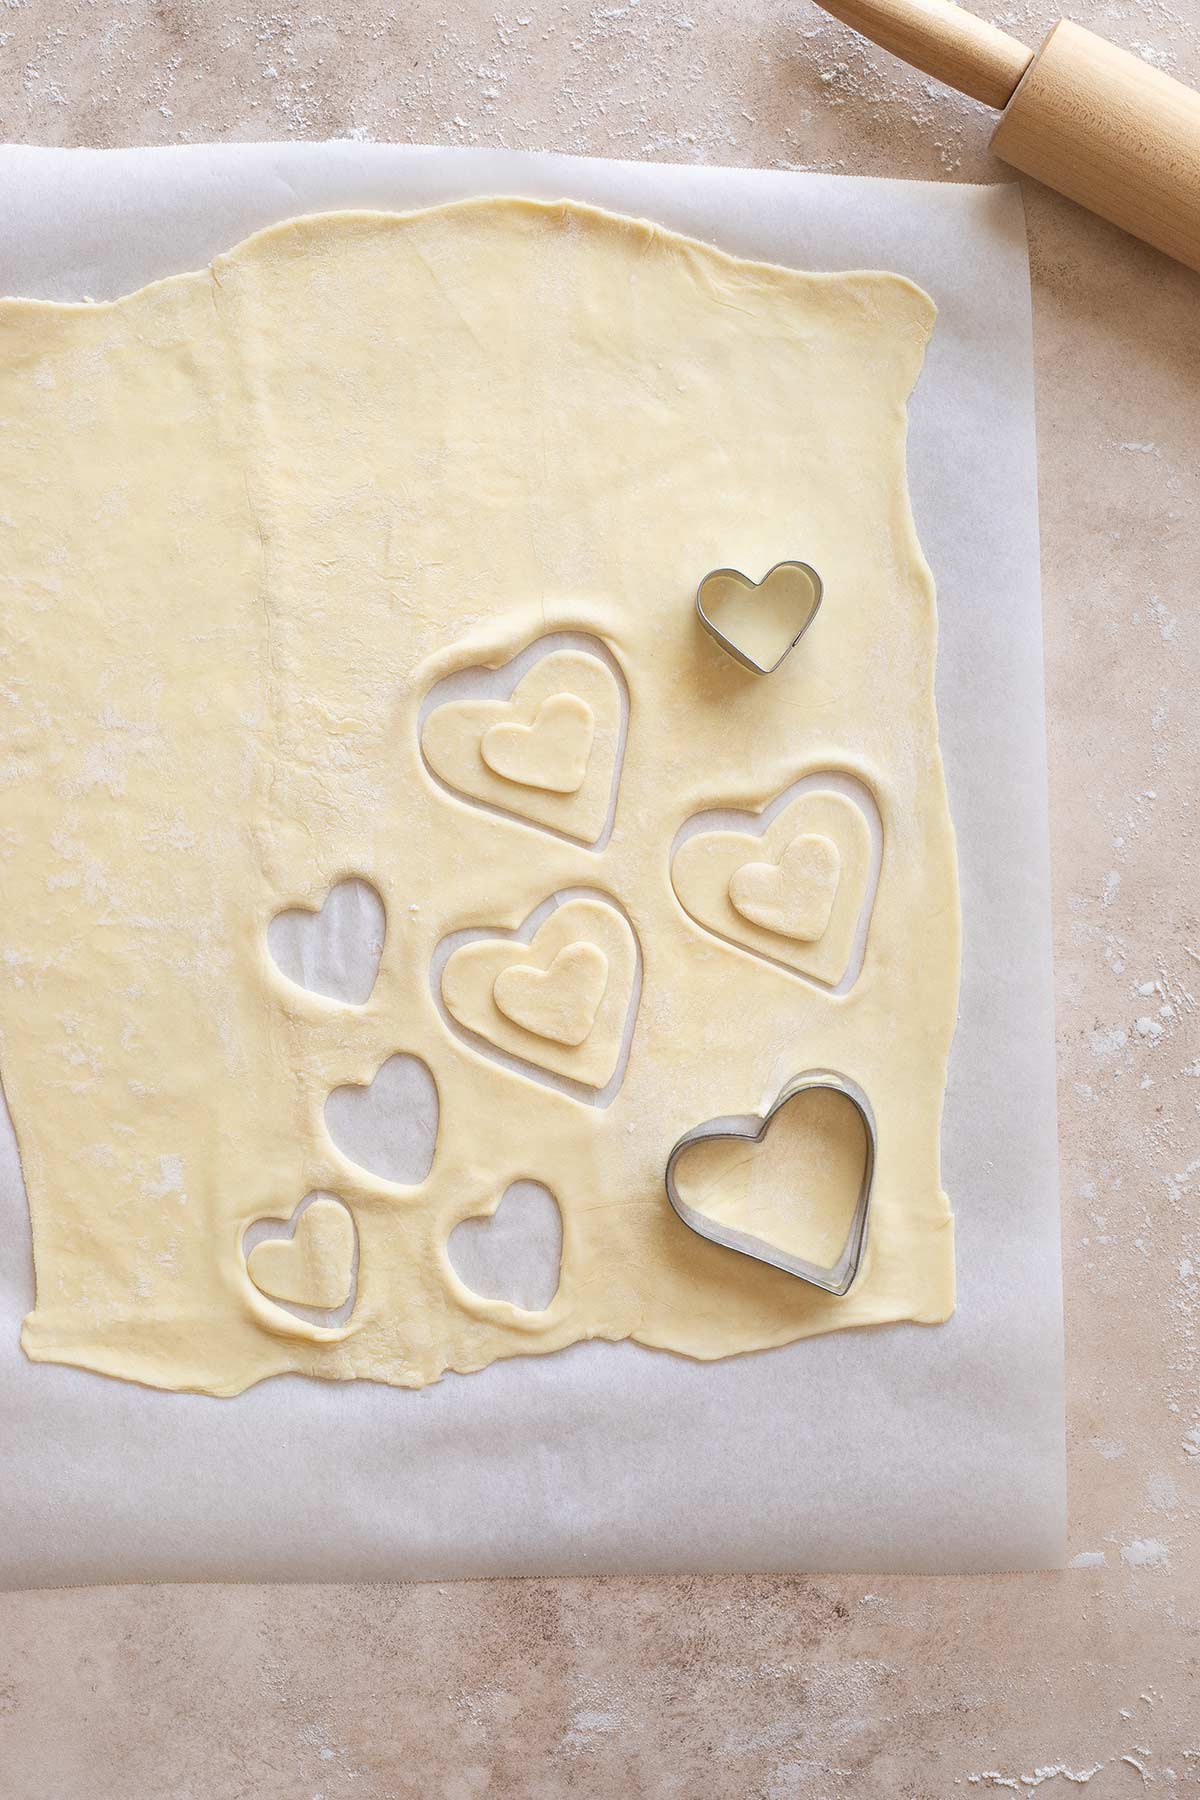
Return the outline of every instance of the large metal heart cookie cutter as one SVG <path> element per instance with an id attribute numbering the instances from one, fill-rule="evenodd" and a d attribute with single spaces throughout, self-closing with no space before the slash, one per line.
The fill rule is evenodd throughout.
<path id="1" fill-rule="evenodd" d="M 774 673 L 797 646 L 816 618 L 823 598 L 823 583 L 816 570 L 806 563 L 795 561 L 783 561 L 773 566 L 759 582 L 755 583 L 739 571 L 731 568 L 719 568 L 706 575 L 697 589 L 695 606 L 698 617 L 705 630 L 724 651 L 749 671 L 762 675 Z M 772 663 L 761 662 L 723 631 L 705 607 L 705 593 L 715 583 L 730 585 L 749 594 L 762 592 L 772 585 L 791 581 L 797 574 L 803 578 L 804 595 L 794 617 L 795 632 Z"/>
<path id="2" fill-rule="evenodd" d="M 865 1091 L 851 1079 L 831 1070 L 810 1070 L 789 1080 L 768 1110 L 750 1126 L 739 1129 L 717 1120 L 690 1129 L 674 1144 L 667 1161 L 665 1179 L 667 1197 L 676 1214 L 691 1229 L 712 1242 L 778 1268 L 837 1297 L 845 1296 L 856 1278 L 865 1252 L 869 1208 L 877 1150 L 877 1135 L 873 1110 Z M 766 1136 L 775 1116 L 796 1096 L 811 1089 L 837 1092 L 849 1100 L 861 1119 L 865 1136 L 865 1157 L 859 1195 L 843 1249 L 833 1266 L 824 1267 L 785 1251 L 754 1234 L 720 1222 L 693 1208 L 683 1199 L 676 1184 L 675 1167 L 682 1155 L 695 1144 L 711 1139 L 736 1140 L 759 1145 Z"/>

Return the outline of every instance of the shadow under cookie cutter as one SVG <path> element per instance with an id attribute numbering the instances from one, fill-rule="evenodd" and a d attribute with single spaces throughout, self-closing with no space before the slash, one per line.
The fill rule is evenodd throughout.
<path id="1" fill-rule="evenodd" d="M 722 649 L 743 667 L 756 674 L 767 675 L 775 672 L 798 645 L 813 623 L 821 607 L 823 596 L 823 582 L 817 571 L 809 564 L 795 560 L 785 560 L 772 566 L 758 583 L 734 568 L 717 568 L 705 575 L 697 589 L 695 603 L 696 613 L 704 629 Z M 705 590 L 712 581 L 728 580 L 751 592 L 764 589 L 781 571 L 799 571 L 806 577 L 811 589 L 811 605 L 798 630 L 773 663 L 763 665 L 732 641 L 706 612 L 703 600 Z"/>
<path id="2" fill-rule="evenodd" d="M 842 1297 L 848 1292 L 860 1269 L 866 1245 L 868 1219 L 877 1149 L 877 1132 L 872 1106 L 864 1090 L 855 1081 L 834 1071 L 818 1069 L 799 1074 L 786 1083 L 768 1110 L 748 1128 L 737 1129 L 716 1121 L 694 1127 L 678 1139 L 668 1157 L 665 1174 L 666 1197 L 681 1221 L 707 1240 L 780 1269 L 832 1295 Z M 800 1093 L 814 1090 L 836 1092 L 850 1101 L 863 1123 L 865 1138 L 865 1160 L 858 1198 L 842 1252 L 828 1268 L 780 1249 L 758 1235 L 718 1221 L 690 1206 L 679 1193 L 674 1168 L 682 1155 L 695 1144 L 712 1139 L 760 1144 L 777 1113 Z"/>

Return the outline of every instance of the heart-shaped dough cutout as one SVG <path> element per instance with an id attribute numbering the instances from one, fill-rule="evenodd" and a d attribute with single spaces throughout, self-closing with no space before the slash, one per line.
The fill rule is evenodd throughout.
<path id="1" fill-rule="evenodd" d="M 638 951 L 631 926 L 610 901 L 590 897 L 571 899 L 548 914 L 528 943 L 517 936 L 480 939 L 460 945 L 447 959 L 441 975 L 441 996 L 447 1012 L 460 1026 L 513 1057 L 600 1091 L 606 1087 L 618 1069 L 627 1019 L 633 1002 Z M 530 974 L 542 977 L 540 984 L 519 979 Z"/>
<path id="2" fill-rule="evenodd" d="M 323 1311 L 337 1310 L 349 1299 L 352 1288 L 356 1233 L 353 1218 L 346 1204 L 331 1196 L 320 1196 L 299 1207 L 290 1220 L 263 1221 L 279 1228 L 278 1234 L 260 1239 L 247 1254 L 247 1272 L 257 1288 L 274 1300 Z"/>
<path id="3" fill-rule="evenodd" d="M 513 965 L 501 970 L 494 983 L 494 1003 L 511 1021 L 538 1036 L 563 1045 L 578 1046 L 592 1031 L 608 980 L 608 958 L 595 943 L 580 941 L 560 949 L 546 970 L 526 965 Z"/>
<path id="4" fill-rule="evenodd" d="M 346 1004 L 363 1004 L 369 999 L 377 976 L 385 938 L 386 917 L 383 903 L 376 889 L 362 877 L 351 877 L 332 886 L 319 908 L 292 907 L 278 913 L 268 927 L 268 947 L 279 970 L 299 987 Z"/>
<path id="5" fill-rule="evenodd" d="M 721 569 L 710 573 L 701 584 L 697 598 L 698 609 L 709 630 L 727 652 L 756 673 L 773 673 L 811 625 L 821 603 L 821 585 L 814 572 L 800 562 L 777 563 L 757 584 L 735 569 Z"/>
<path id="6" fill-rule="evenodd" d="M 815 833 L 800 833 L 785 845 L 778 863 L 756 862 L 743 864 L 734 871 L 728 888 L 732 905 L 743 918 L 775 934 L 808 944 L 821 938 L 828 926 L 836 897 L 841 859 L 835 842 Z"/>
<path id="7" fill-rule="evenodd" d="M 458 793 L 590 845 L 599 841 L 607 822 L 616 779 L 622 702 L 616 676 L 602 659 L 577 649 L 562 649 L 539 658 L 515 686 L 508 700 L 490 698 L 451 700 L 433 706 L 422 726 L 421 747 L 426 763 L 435 776 Z"/>
<path id="8" fill-rule="evenodd" d="M 718 936 L 822 984 L 836 987 L 849 969 L 860 919 L 867 901 L 871 867 L 871 833 L 864 811 L 842 792 L 818 789 L 804 792 L 782 809 L 762 834 L 728 830 L 696 833 L 681 842 L 672 860 L 671 879 L 680 904 L 697 923 Z M 797 840 L 826 840 L 837 854 L 836 882 L 823 928 L 811 939 L 781 928 L 796 922 L 786 902 L 789 883 L 783 864 L 786 853 Z M 808 926 L 819 923 L 821 887 L 818 883 L 807 890 Z"/>
<path id="9" fill-rule="evenodd" d="M 455 1274 L 486 1311 L 489 1302 L 507 1304 L 529 1312 L 541 1312 L 551 1305 L 559 1284 L 562 1244 L 562 1220 L 554 1195 L 543 1184 L 524 1179 L 509 1186 L 489 1212 L 463 1219 L 450 1234 L 446 1251 Z"/>
<path id="10" fill-rule="evenodd" d="M 420 1185 L 429 1174 L 436 1146 L 439 1118 L 438 1090 L 432 1074 L 423 1059 L 401 1052 L 385 1060 L 368 1086 L 349 1084 L 333 1089 L 325 1102 L 325 1122 L 331 1138 L 344 1155 L 360 1167 L 399 1185 Z"/>
<path id="11" fill-rule="evenodd" d="M 508 722 L 494 724 L 484 732 L 480 750 L 484 761 L 499 777 L 523 786 L 561 794 L 574 794 L 583 786 L 595 732 L 595 720 L 590 706 L 577 695 L 563 692 L 542 701 L 530 725 Z"/>

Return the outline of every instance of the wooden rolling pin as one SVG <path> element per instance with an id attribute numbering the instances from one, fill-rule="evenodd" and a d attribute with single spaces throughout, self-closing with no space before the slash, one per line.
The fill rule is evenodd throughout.
<path id="1" fill-rule="evenodd" d="M 1002 112 L 991 146 L 999 157 L 1193 269 L 1200 270 L 1200 94 L 1130 54 L 1064 19 L 1055 27 L 1037 52 L 947 0 L 820 0 L 826 11 L 920 69 Z"/>

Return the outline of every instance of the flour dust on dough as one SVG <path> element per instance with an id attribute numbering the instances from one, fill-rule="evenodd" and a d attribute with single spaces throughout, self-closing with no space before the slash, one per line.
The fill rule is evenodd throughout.
<path id="1" fill-rule="evenodd" d="M 37 1287 L 22 1339 L 27 1354 L 161 1387 L 230 1395 L 281 1371 L 412 1386 L 583 1340 L 626 1338 L 707 1360 L 847 1326 L 944 1319 L 953 1307 L 952 1224 L 939 1173 L 939 1124 L 958 982 L 957 875 L 934 710 L 935 603 L 906 498 L 905 418 L 934 316 L 927 296 L 888 273 L 809 274 L 744 262 L 651 225 L 575 205 L 486 199 L 403 216 L 354 213 L 296 220 L 256 236 L 207 269 L 102 305 L 0 303 L 0 570 L 6 745 L 0 779 L 4 895 L 0 1061 L 29 1193 Z M 761 1111 L 800 1068 L 839 1068 L 870 1093 L 880 1138 L 867 1261 L 849 1296 L 838 1300 L 689 1233 L 662 1194 L 667 1150 L 699 1120 Z M 821 935 L 817 895 L 757 878 L 757 920 L 731 903 L 731 877 L 747 862 L 787 869 L 787 845 L 752 819 L 795 784 L 830 769 L 850 774 L 875 797 L 885 844 L 861 973 L 834 993 L 864 850 L 850 814 L 799 805 L 785 835 L 835 844 L 838 885 Z M 560 1281 L 540 1312 L 474 1299 L 450 1270 L 448 1235 L 522 1181 L 545 1184 L 562 1214 Z M 800 647 L 769 679 L 746 673 L 701 630 L 693 598 L 707 569 L 764 570 L 791 558 L 821 571 L 825 603 Z M 377 976 L 352 1008 L 284 979 L 267 950 L 269 922 L 349 881 L 371 884 L 387 915 Z M 407 1186 L 342 1153 L 325 1122 L 381 1070 L 421 1070 L 436 1093 L 436 1144 Z M 292 1251 L 243 1248 L 255 1220 L 284 1221 L 309 1194 L 336 1194 L 358 1234 L 354 1307 L 335 1330 L 292 1315 L 255 1284 L 329 1296 L 343 1275 L 345 1229 L 319 1213 Z M 598 645 L 537 659 L 505 699 L 437 705 L 438 685 L 461 670 L 500 669 L 556 633 Z M 737 845 L 676 839 L 705 810 L 751 815 Z M 530 937 L 521 931 L 551 895 L 561 901 Z"/>

